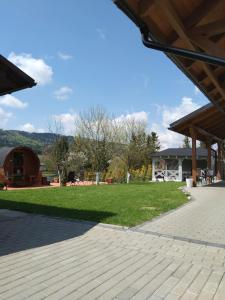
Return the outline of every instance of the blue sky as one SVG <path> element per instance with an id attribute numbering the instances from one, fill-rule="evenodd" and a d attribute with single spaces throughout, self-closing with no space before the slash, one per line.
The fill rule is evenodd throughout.
<path id="1" fill-rule="evenodd" d="M 24 129 L 30 131 L 47 131 L 50 121 L 55 118 L 60 119 L 65 126 L 66 133 L 71 133 L 74 117 L 78 112 L 98 104 L 117 117 L 131 115 L 137 118 L 147 118 L 149 130 L 157 130 L 163 146 L 173 146 L 180 143 L 180 137 L 171 133 L 166 130 L 168 123 L 208 102 L 205 98 L 164 54 L 145 48 L 142 44 L 139 31 L 131 21 L 109 0 L 56 1 L 50 0 L 25 0 L 15 1 L 1 0 L 1 9 L 4 13 L 0 18 L 1 42 L 1 53 L 19 66 L 39 82 L 36 87 L 12 94 L 13 97 L 0 97 L 0 127 L 7 129 Z"/>

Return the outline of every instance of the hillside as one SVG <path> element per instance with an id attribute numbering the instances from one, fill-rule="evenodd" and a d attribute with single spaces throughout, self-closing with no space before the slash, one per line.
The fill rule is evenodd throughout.
<path id="1" fill-rule="evenodd" d="M 13 147 L 23 145 L 21 146 L 26 146 L 30 147 L 36 151 L 36 152 L 41 153 L 45 145 L 48 145 L 53 143 L 55 139 L 56 135 L 57 134 L 51 133 L 31 133 L 23 131 L 15 130 L 4 130 L 0 129 L 0 147 L 7 146 Z M 72 141 L 73 137 L 72 136 L 68 136 L 69 141 Z"/>

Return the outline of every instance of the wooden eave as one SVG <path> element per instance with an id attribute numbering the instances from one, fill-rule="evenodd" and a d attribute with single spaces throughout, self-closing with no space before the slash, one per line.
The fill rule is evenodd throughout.
<path id="1" fill-rule="evenodd" d="M 170 46 L 181 48 L 214 56 L 225 58 L 225 0 L 113 0 L 138 27 L 144 26 L 148 28 L 149 33 L 152 40 Z M 170 54 L 166 54 L 192 81 L 206 96 L 217 109 L 221 111 L 225 111 L 225 67 L 213 65 L 197 60 L 193 60 Z"/>
<path id="2" fill-rule="evenodd" d="M 35 81 L 29 76 L 12 63 L 6 59 L 6 58 L 1 55 L 0 56 L 0 96 L 2 96 L 6 94 L 9 94 L 13 92 L 27 88 L 30 88 L 36 85 Z"/>
<path id="3" fill-rule="evenodd" d="M 194 129 L 196 133 L 196 138 L 201 141 L 206 142 L 206 143 L 210 141 L 211 144 L 222 141 L 225 137 L 225 114 L 222 112 L 217 110 L 212 104 L 208 104 L 188 115 L 178 120 L 171 124 L 169 129 L 178 133 L 191 137 L 191 129 Z"/>

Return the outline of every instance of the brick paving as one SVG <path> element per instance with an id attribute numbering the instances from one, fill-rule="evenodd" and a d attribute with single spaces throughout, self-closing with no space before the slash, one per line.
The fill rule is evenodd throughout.
<path id="1" fill-rule="evenodd" d="M 143 232 L 155 233 L 164 235 L 169 237 L 192 240 L 193 242 L 205 242 L 205 243 L 224 247 L 225 243 L 225 192 L 224 183 L 219 183 L 212 186 L 193 188 L 189 190 L 194 200 L 186 205 L 160 218 L 156 219 L 151 222 L 147 222 L 137 227 L 136 229 Z"/>
<path id="2" fill-rule="evenodd" d="M 24 299 L 85 299 L 115 299 L 119 300 L 132 299 L 151 299 L 155 300 L 166 299 L 211 299 L 220 300 L 225 299 L 225 250 L 222 246 L 223 239 L 220 246 L 189 242 L 149 233 L 139 232 L 138 228 L 134 230 L 114 226 L 66 220 L 36 215 L 0 210 L 0 299 L 13 299 L 17 300 Z M 190 210 L 189 205 L 196 207 L 197 200 L 172 213 L 181 213 L 183 208 Z M 154 222 L 163 221 L 169 214 Z M 216 196 L 212 199 L 217 203 Z"/>

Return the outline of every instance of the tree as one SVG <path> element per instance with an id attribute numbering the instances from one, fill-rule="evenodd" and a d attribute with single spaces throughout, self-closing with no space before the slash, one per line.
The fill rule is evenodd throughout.
<path id="1" fill-rule="evenodd" d="M 79 138 L 80 137 L 75 137 L 74 142 L 70 147 L 69 149 L 68 158 L 68 171 L 75 171 L 76 173 L 80 173 L 81 169 L 85 169 L 84 168 L 88 162 L 88 159 L 86 154 L 82 151 L 81 142 Z"/>
<path id="2" fill-rule="evenodd" d="M 59 180 L 60 186 L 64 185 L 67 181 L 67 173 L 68 159 L 69 149 L 69 145 L 67 137 L 63 136 L 58 136 L 58 137 L 53 145 L 51 149 L 51 154 L 52 160 L 54 163 L 57 169 Z"/>
<path id="3" fill-rule="evenodd" d="M 118 133 L 116 135 L 118 139 L 119 146 L 115 156 L 119 156 L 125 163 L 127 170 L 126 172 L 127 176 L 127 184 L 130 180 L 131 170 L 145 166 L 146 173 L 148 169 L 148 166 L 151 162 L 151 153 L 158 151 L 160 148 L 158 137 L 156 133 L 152 132 L 149 134 L 146 133 L 147 129 L 147 122 L 144 120 L 138 120 L 134 118 L 130 117 L 119 121 L 116 128 Z"/>
<path id="4" fill-rule="evenodd" d="M 139 169 L 144 167 L 145 172 L 144 173 L 143 180 L 145 179 L 149 165 L 151 164 L 151 154 L 158 151 L 160 149 L 160 145 L 157 134 L 154 132 L 150 132 L 152 133 L 148 134 L 144 131 L 143 131 L 136 134 L 133 133 L 132 138 L 128 147 L 129 157 L 130 168 L 135 169 Z"/>
<path id="5" fill-rule="evenodd" d="M 119 152 L 119 153 L 116 154 L 124 161 L 127 168 L 126 173 L 126 182 L 128 183 L 130 182 L 131 170 L 140 158 L 140 153 L 138 148 L 140 147 L 142 134 L 145 132 L 147 125 L 146 121 L 140 120 L 138 120 L 133 117 L 129 117 L 119 121 L 117 125 L 117 132 L 118 143 L 122 146 L 118 148 Z"/>
<path id="6" fill-rule="evenodd" d="M 191 148 L 190 144 L 190 140 L 189 140 L 188 136 L 185 136 L 183 140 L 183 143 L 182 148 Z"/>
<path id="7" fill-rule="evenodd" d="M 81 144 L 81 148 L 87 157 L 91 164 L 92 168 L 96 173 L 96 184 L 99 184 L 100 178 L 100 172 L 106 169 L 108 165 L 109 160 L 111 159 L 113 150 L 114 142 L 114 136 L 115 132 L 113 128 L 113 121 L 109 117 L 105 110 L 98 106 L 90 109 L 84 112 L 79 114 L 79 117 L 76 123 L 76 137 L 79 138 Z"/>

